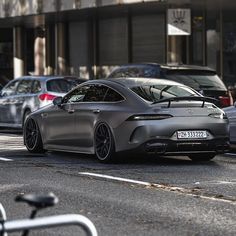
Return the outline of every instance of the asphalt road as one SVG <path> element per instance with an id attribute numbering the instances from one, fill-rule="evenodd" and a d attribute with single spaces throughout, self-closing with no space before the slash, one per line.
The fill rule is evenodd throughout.
<path id="1" fill-rule="evenodd" d="M 28 216 L 31 208 L 22 203 L 15 203 L 14 199 L 17 194 L 26 193 L 44 193 L 53 192 L 59 197 L 60 201 L 55 207 L 46 209 L 39 212 L 38 216 L 71 213 L 81 214 L 93 221 L 98 231 L 98 235 L 113 236 L 120 235 L 124 236 L 165 235 L 236 235 L 236 154 L 232 153 L 218 156 L 209 163 L 193 163 L 186 157 L 178 157 L 158 158 L 151 156 L 140 157 L 126 156 L 127 160 L 117 164 L 102 164 L 90 156 L 74 154 L 52 152 L 41 155 L 33 155 L 27 152 L 23 144 L 21 134 L 8 133 L 0 133 L 0 201 L 4 206 L 7 212 L 8 219 L 24 218 Z M 34 231 L 31 235 L 84 235 L 78 227 L 73 226 Z"/>

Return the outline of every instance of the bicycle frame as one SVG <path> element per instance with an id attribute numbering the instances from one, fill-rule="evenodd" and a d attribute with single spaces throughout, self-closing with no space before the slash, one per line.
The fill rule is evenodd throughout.
<path id="1" fill-rule="evenodd" d="M 6 235 L 5 232 L 13 232 L 26 230 L 47 228 L 61 226 L 76 225 L 81 227 L 85 231 L 88 236 L 97 236 L 97 231 L 94 225 L 87 217 L 77 214 L 67 214 L 63 215 L 48 216 L 32 219 L 13 220 L 9 221 L 2 220 L 1 224 L 0 225 L 0 231 L 1 235 Z"/>

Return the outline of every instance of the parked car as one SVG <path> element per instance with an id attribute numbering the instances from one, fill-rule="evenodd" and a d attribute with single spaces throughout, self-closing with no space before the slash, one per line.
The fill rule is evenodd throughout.
<path id="1" fill-rule="evenodd" d="M 194 89 L 199 92 L 205 96 L 209 96 L 217 99 L 219 101 L 214 104 L 220 107 L 225 107 L 233 105 L 233 99 L 230 93 L 227 89 L 223 82 L 219 77 L 215 71 L 207 67 L 198 66 L 190 65 L 168 65 L 152 63 L 143 63 L 141 64 L 129 64 L 118 67 L 112 71 L 108 78 L 115 78 L 134 77 L 157 78 L 163 78 L 181 83 L 186 85 Z"/>
<path id="2" fill-rule="evenodd" d="M 227 107 L 223 109 L 227 116 L 229 121 L 230 143 L 234 145 L 236 144 L 236 101 L 233 106 Z"/>
<path id="3" fill-rule="evenodd" d="M 187 155 L 193 160 L 209 161 L 218 153 L 222 153 L 228 150 L 228 121 L 223 111 L 210 102 L 214 99 L 201 96 L 191 88 L 173 81 L 141 78 L 123 78 L 119 79 L 88 81 L 76 87 L 65 96 L 54 99 L 53 104 L 30 114 L 27 119 L 24 126 L 24 142 L 29 152 L 42 152 L 46 150 L 52 150 L 95 154 L 101 162 L 110 162 L 114 160 L 116 152 L 133 151 L 147 153 L 154 153 L 158 155 Z"/>
<path id="4" fill-rule="evenodd" d="M 24 76 L 13 80 L 3 87 L 0 93 L 0 127 L 6 127 L 21 128 L 27 115 L 36 110 L 46 105 L 50 104 L 55 97 L 64 95 L 75 86 L 80 83 L 86 81 L 85 79 L 80 79 L 76 77 L 64 76 Z"/>

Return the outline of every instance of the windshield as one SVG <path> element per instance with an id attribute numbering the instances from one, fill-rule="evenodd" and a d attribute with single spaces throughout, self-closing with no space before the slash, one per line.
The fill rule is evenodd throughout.
<path id="1" fill-rule="evenodd" d="M 174 85 L 165 85 L 161 84 L 163 85 L 142 85 L 134 87 L 131 88 L 131 90 L 137 94 L 139 96 L 149 102 L 155 102 L 161 99 L 169 98 L 174 97 L 194 96 L 198 96 L 200 95 L 190 88 L 184 86 Z"/>
<path id="2" fill-rule="evenodd" d="M 170 70 L 166 72 L 166 79 L 169 79 L 186 85 L 198 91 L 203 90 L 221 90 L 225 91 L 226 89 L 225 85 L 224 84 L 218 76 L 214 72 L 208 71 L 204 71 L 184 70 Z"/>

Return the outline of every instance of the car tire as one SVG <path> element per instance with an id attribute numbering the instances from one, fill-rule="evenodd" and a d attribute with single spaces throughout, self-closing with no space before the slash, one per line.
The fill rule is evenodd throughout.
<path id="1" fill-rule="evenodd" d="M 206 153 L 202 154 L 193 154 L 189 155 L 189 158 L 193 161 L 198 162 L 202 161 L 200 162 L 207 161 L 205 162 L 209 161 L 214 158 L 216 154 L 214 153 Z"/>
<path id="2" fill-rule="evenodd" d="M 95 154 L 98 160 L 103 163 L 110 163 L 114 161 L 115 159 L 116 154 L 115 151 L 115 144 L 113 136 L 111 130 L 107 124 L 105 123 L 100 123 L 96 126 L 94 134 L 94 142 Z"/>
<path id="3" fill-rule="evenodd" d="M 29 152 L 34 153 L 42 153 L 46 151 L 43 149 L 43 145 L 41 136 L 40 131 L 37 124 L 34 119 L 30 118 L 25 121 L 23 133 L 24 133 L 24 141 L 25 145 Z"/>

